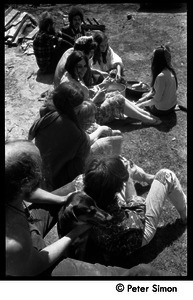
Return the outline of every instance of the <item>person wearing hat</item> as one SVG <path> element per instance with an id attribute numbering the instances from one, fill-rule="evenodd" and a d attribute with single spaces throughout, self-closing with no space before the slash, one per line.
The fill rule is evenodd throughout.
<path id="1" fill-rule="evenodd" d="M 76 6 L 73 6 L 70 10 L 68 14 L 69 25 L 66 26 L 61 29 L 60 34 L 63 39 L 65 39 L 69 37 L 73 39 L 75 43 L 75 41 L 81 36 L 85 36 L 85 32 L 82 26 L 81 25 L 84 19 L 84 17 L 83 12 L 81 8 Z"/>

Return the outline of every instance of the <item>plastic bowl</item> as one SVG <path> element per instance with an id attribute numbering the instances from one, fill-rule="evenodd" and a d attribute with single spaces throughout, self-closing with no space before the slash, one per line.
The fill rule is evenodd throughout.
<path id="1" fill-rule="evenodd" d="M 126 86 L 126 85 L 119 83 L 115 82 L 113 83 L 108 86 L 106 91 L 109 92 L 118 91 L 124 96 L 125 96 Z"/>
<path id="2" fill-rule="evenodd" d="M 136 80 L 134 81 L 127 81 L 126 84 L 126 92 L 129 94 L 139 96 L 144 93 L 146 93 L 150 91 L 150 86 L 147 84 L 143 82 L 143 83 L 145 86 L 145 88 L 137 89 L 133 89 L 132 86 L 133 84 L 137 84 L 141 82 L 140 81 L 136 81 Z"/>

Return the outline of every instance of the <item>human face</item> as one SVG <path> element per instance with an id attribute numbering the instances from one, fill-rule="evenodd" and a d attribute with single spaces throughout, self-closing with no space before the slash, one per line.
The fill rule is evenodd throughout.
<path id="1" fill-rule="evenodd" d="M 87 70 L 87 64 L 85 60 L 83 58 L 81 61 L 77 63 L 76 68 L 76 74 L 78 78 L 83 79 L 84 76 Z"/>
<path id="2" fill-rule="evenodd" d="M 108 40 L 106 37 L 101 43 L 99 47 L 100 47 L 100 51 L 103 52 L 105 52 L 107 48 L 108 44 Z"/>
<path id="3" fill-rule="evenodd" d="M 78 14 L 77 16 L 74 16 L 72 20 L 72 24 L 73 26 L 76 30 L 80 27 L 81 23 L 81 18 Z"/>

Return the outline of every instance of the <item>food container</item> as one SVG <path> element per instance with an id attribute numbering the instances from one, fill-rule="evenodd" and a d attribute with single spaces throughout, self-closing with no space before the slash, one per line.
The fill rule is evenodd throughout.
<path id="1" fill-rule="evenodd" d="M 137 88 L 131 87 L 135 84 L 140 84 L 141 82 L 136 80 L 134 81 L 127 81 L 126 84 L 126 92 L 129 96 L 129 94 L 135 96 L 140 96 L 144 93 L 146 93 L 150 91 L 150 86 L 147 84 L 142 82 L 142 86 L 144 87 L 139 87 Z"/>
<path id="2" fill-rule="evenodd" d="M 115 82 L 111 84 L 107 87 L 106 91 L 109 92 L 118 91 L 124 96 L 125 96 L 126 86 L 126 85 L 119 83 Z"/>

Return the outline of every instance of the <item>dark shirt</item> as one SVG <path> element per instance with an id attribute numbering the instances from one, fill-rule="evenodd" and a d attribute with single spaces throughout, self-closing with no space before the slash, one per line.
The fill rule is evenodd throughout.
<path id="1" fill-rule="evenodd" d="M 36 58 L 37 63 L 41 71 L 46 72 L 50 64 L 51 64 L 54 47 L 57 43 L 57 38 L 56 36 L 39 31 L 35 37 L 33 44 L 34 53 Z"/>
<path id="2" fill-rule="evenodd" d="M 85 35 L 85 32 L 83 28 L 81 26 L 81 29 L 76 30 L 69 25 L 65 27 L 64 26 L 61 30 L 62 35 L 63 33 L 62 38 L 66 39 L 64 38 L 67 38 L 66 35 L 71 37 L 71 39 L 72 37 L 75 43 L 76 39 L 80 37 Z"/>
<path id="3" fill-rule="evenodd" d="M 54 190 L 73 180 L 79 174 L 83 173 L 84 164 L 87 157 L 90 151 L 90 139 L 88 135 L 77 127 L 73 121 L 66 115 L 60 115 L 55 111 L 47 114 L 41 118 L 35 121 L 30 130 L 29 134 L 32 140 L 35 136 L 35 145 L 39 148 L 44 164 L 46 168 L 47 172 L 46 171 L 47 178 L 51 180 L 51 185 Z"/>

